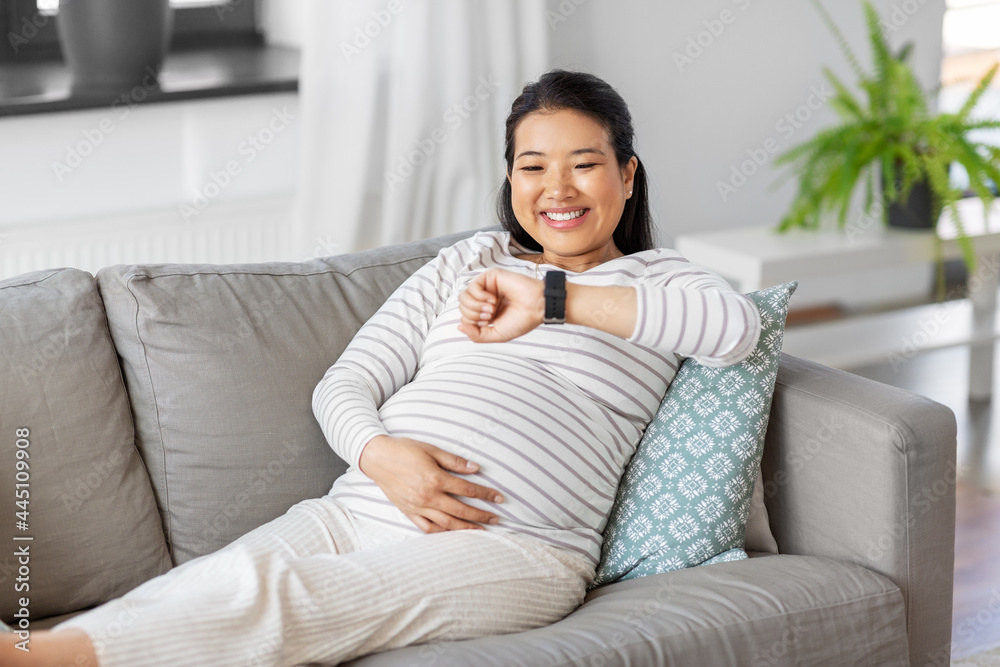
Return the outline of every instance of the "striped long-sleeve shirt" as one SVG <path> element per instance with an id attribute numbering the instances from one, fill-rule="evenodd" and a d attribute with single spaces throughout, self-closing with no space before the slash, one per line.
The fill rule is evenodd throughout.
<path id="1" fill-rule="evenodd" d="M 420 440 L 479 463 L 479 472 L 459 476 L 499 490 L 506 498 L 500 505 L 463 497 L 462 502 L 498 514 L 501 522 L 484 528 L 530 535 L 599 562 L 602 532 L 622 473 L 684 356 L 708 366 L 726 366 L 742 360 L 755 347 L 760 328 L 758 311 L 750 299 L 733 291 L 719 276 L 693 265 L 671 249 L 654 249 L 616 258 L 580 273 L 566 272 L 569 283 L 632 286 L 637 291 L 637 319 L 633 334 L 626 339 L 587 326 L 544 324 L 516 339 L 501 343 L 474 343 L 459 331 L 458 295 L 476 275 L 494 266 L 534 277 L 537 264 L 514 256 L 529 253 L 505 232 L 481 232 L 448 248 L 406 280 L 366 323 L 316 387 L 312 408 L 332 448 L 351 465 L 330 491 L 356 515 L 401 530 L 421 532 L 358 467 L 362 449 L 373 437 L 383 434 Z"/>

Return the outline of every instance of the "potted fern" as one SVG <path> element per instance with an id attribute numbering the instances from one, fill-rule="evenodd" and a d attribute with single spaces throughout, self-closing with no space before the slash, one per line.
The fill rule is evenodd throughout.
<path id="1" fill-rule="evenodd" d="M 863 208 L 868 215 L 876 205 L 876 191 L 887 224 L 898 226 L 921 226 L 934 229 L 940 251 L 937 221 L 944 209 L 950 210 L 957 229 L 957 237 L 968 271 L 974 271 L 975 256 L 956 204 L 965 193 L 952 185 L 949 175 L 953 162 L 962 165 L 968 174 L 970 187 L 989 211 L 995 195 L 993 190 L 1000 182 L 1000 148 L 974 140 L 969 135 L 977 130 L 1000 128 L 1000 119 L 975 120 L 969 116 L 996 73 L 996 64 L 980 81 L 958 112 L 931 114 L 925 94 L 907 62 L 911 44 L 894 54 L 885 39 L 877 12 L 868 0 L 863 4 L 874 60 L 874 72 L 863 72 L 852 50 L 822 5 L 814 1 L 857 76 L 864 100 L 853 92 L 826 67 L 823 72 L 836 91 L 831 104 L 843 121 L 778 157 L 775 164 L 789 166 L 798 178 L 798 188 L 789 211 L 778 226 L 781 231 L 796 227 L 817 228 L 824 213 L 836 212 L 838 225 L 843 228 L 857 187 L 864 186 Z"/>

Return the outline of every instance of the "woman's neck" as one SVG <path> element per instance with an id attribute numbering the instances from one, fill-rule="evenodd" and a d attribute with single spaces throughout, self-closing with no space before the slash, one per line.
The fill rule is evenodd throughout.
<path id="1" fill-rule="evenodd" d="M 573 256 L 567 257 L 555 254 L 544 250 L 535 260 L 539 265 L 546 264 L 556 266 L 564 270 L 576 273 L 583 272 L 611 260 L 625 255 L 612 243 L 601 250 L 581 256 Z"/>

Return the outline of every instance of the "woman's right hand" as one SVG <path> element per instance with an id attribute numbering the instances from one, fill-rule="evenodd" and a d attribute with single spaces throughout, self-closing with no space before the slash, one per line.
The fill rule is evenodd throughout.
<path id="1" fill-rule="evenodd" d="M 502 497 L 497 491 L 455 476 L 448 471 L 466 474 L 478 472 L 478 465 L 430 444 L 411 439 L 381 435 L 370 440 L 362 451 L 359 463 L 362 472 L 376 483 L 390 501 L 425 533 L 431 533 L 463 529 L 484 529 L 479 523 L 497 523 L 497 515 L 478 509 L 460 501 L 452 496 L 462 496 L 481 499 L 491 502 L 502 502 Z"/>

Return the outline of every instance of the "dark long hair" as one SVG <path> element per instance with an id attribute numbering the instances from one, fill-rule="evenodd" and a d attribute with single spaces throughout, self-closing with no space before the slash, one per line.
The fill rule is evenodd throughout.
<path id="1" fill-rule="evenodd" d="M 511 174 L 515 147 L 515 132 L 521 121 L 530 113 L 541 110 L 554 111 L 566 109 L 580 112 L 591 118 L 605 129 L 613 146 L 619 167 L 625 166 L 634 155 L 639 163 L 634 176 L 632 196 L 626 200 L 623 212 L 613 236 L 614 243 L 621 252 L 627 255 L 655 247 L 654 232 L 648 202 L 648 186 L 644 167 L 633 148 L 634 132 L 630 112 L 625 102 L 616 90 L 603 80 L 591 74 L 556 69 L 543 74 L 537 82 L 528 82 L 513 103 L 506 121 L 505 158 L 508 178 Z M 497 211 L 502 225 L 522 247 L 538 251 L 543 249 L 521 226 L 513 213 L 510 181 L 505 177 L 497 197 Z"/>

